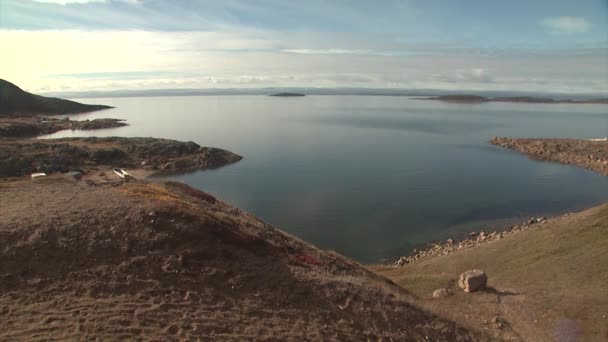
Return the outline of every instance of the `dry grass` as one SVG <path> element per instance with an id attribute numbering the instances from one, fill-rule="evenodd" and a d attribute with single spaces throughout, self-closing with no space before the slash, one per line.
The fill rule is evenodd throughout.
<path id="1" fill-rule="evenodd" d="M 181 203 L 185 204 L 186 202 L 182 199 L 180 199 L 180 196 L 168 190 L 160 184 L 150 183 L 129 183 L 118 190 L 128 196 L 140 198 L 156 201 L 167 202 Z"/>
<path id="2" fill-rule="evenodd" d="M 553 337 L 557 325 L 564 320 L 574 320 L 587 340 L 601 340 L 608 337 L 608 257 L 608 204 L 579 213 L 551 220 L 546 224 L 495 242 L 446 256 L 432 258 L 397 269 L 386 269 L 378 271 L 422 298 L 429 298 L 433 290 L 447 286 L 463 271 L 474 268 L 480 268 L 486 271 L 489 277 L 489 285 L 499 291 L 506 291 L 514 295 L 498 297 L 498 305 L 495 300 L 488 301 L 487 294 L 467 296 L 459 293 L 455 296 L 447 299 L 451 306 L 446 310 L 445 305 L 437 305 L 437 301 L 422 300 L 433 310 L 458 320 L 472 305 L 484 308 L 478 312 L 491 311 L 511 317 L 514 328 L 519 334 L 527 339 L 538 337 Z M 482 314 L 473 325 L 483 321 Z M 517 322 L 518 319 L 532 322 Z"/>

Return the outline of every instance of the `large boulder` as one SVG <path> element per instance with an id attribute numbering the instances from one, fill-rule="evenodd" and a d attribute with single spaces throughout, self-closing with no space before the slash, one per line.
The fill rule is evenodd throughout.
<path id="1" fill-rule="evenodd" d="M 485 289 L 487 284 L 487 276 L 484 271 L 476 269 L 472 269 L 462 273 L 459 277 L 458 284 L 461 289 L 468 293 L 477 291 Z"/>

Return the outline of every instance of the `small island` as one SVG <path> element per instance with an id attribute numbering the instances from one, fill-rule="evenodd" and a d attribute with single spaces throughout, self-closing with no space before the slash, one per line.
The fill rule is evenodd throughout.
<path id="1" fill-rule="evenodd" d="M 504 97 L 489 97 L 467 94 L 461 95 L 446 95 L 421 98 L 416 98 L 423 100 L 435 100 L 449 102 L 472 103 L 499 102 L 531 103 L 542 103 L 565 104 L 608 104 L 608 98 L 588 99 L 584 100 L 566 99 L 559 99 L 545 98 L 526 96 Z"/>
<path id="2" fill-rule="evenodd" d="M 279 93 L 270 95 L 270 96 L 279 97 L 303 97 L 307 95 L 299 93 L 281 92 L 283 93 Z"/>

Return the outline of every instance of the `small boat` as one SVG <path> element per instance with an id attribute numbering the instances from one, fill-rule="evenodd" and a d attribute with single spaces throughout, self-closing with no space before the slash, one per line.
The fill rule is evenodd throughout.
<path id="1" fill-rule="evenodd" d="M 42 172 L 38 172 L 40 173 L 32 173 L 31 175 L 31 179 L 33 179 L 41 177 L 47 176 L 47 174 Z"/>
<path id="2" fill-rule="evenodd" d="M 128 172 L 123 169 L 114 168 L 113 171 L 115 174 L 121 178 L 128 178 L 132 177 Z"/>

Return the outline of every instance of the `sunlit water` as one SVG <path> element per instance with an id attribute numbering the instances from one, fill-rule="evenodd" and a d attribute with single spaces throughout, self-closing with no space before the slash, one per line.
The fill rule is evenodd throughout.
<path id="1" fill-rule="evenodd" d="M 403 97 L 341 96 L 310 96 L 299 98 L 283 98 L 260 96 L 203 96 L 187 97 L 116 98 L 77 100 L 82 102 L 112 105 L 115 109 L 80 115 L 76 119 L 107 117 L 127 119 L 130 126 L 117 129 L 93 131 L 67 131 L 56 133 L 52 137 L 81 136 L 150 136 L 194 141 L 204 146 L 220 147 L 244 156 L 242 161 L 224 168 L 171 177 L 201 189 L 254 214 L 266 221 L 309 242 L 334 250 L 363 262 L 377 262 L 395 257 L 422 243 L 523 220 L 527 217 L 577 210 L 608 200 L 608 178 L 577 167 L 531 160 L 515 152 L 490 145 L 488 141 L 493 136 L 530 137 L 602 137 L 608 134 L 607 106 L 598 105 L 489 103 L 477 104 L 459 104 L 417 100 Z"/>

